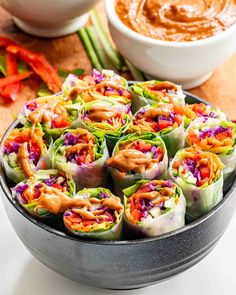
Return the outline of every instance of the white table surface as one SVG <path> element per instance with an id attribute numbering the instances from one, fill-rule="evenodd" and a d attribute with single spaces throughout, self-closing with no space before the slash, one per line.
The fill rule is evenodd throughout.
<path id="1" fill-rule="evenodd" d="M 33 257 L 25 248 L 14 232 L 8 219 L 1 201 L 0 202 L 0 217 L 1 215 L 0 229 L 0 295 L 101 295 L 105 294 L 140 295 L 164 295 L 212 295 L 236 295 L 236 214 L 234 217 L 228 229 L 214 250 L 202 261 L 198 264 L 182 274 L 174 278 L 159 284 L 141 289 L 128 291 L 116 291 L 104 290 L 87 286 L 77 283 L 65 278 L 44 266 Z"/>

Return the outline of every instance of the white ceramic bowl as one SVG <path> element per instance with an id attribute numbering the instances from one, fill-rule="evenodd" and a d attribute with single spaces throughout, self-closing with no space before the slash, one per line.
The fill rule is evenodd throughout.
<path id="1" fill-rule="evenodd" d="M 173 42 L 156 40 L 142 35 L 132 30 L 122 23 L 115 11 L 115 0 L 106 0 L 106 11 L 109 22 L 110 33 L 120 53 L 141 70 L 151 76 L 163 80 L 170 80 L 181 85 L 186 89 L 197 87 L 208 79 L 214 70 L 227 60 L 236 50 L 236 24 L 225 31 L 215 36 L 203 40 L 188 42 Z"/>
<path id="2" fill-rule="evenodd" d="M 24 31 L 33 35 L 44 37 L 57 37 L 74 32 L 83 26 L 88 21 L 88 11 L 94 7 L 100 0 L 66 0 L 68 1 L 60 0 L 0 0 L 0 5 L 13 15 L 13 18 L 16 24 Z"/>

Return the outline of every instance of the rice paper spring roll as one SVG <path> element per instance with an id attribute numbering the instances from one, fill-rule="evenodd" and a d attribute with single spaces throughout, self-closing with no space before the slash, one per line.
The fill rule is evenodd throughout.
<path id="1" fill-rule="evenodd" d="M 180 188 L 170 180 L 163 180 L 143 181 L 144 180 L 138 182 L 134 185 L 124 190 L 125 206 L 124 220 L 128 227 L 136 236 L 143 237 L 154 237 L 180 228 L 185 225 L 186 201 Z"/>
<path id="2" fill-rule="evenodd" d="M 85 129 L 79 128 L 65 131 L 59 139 L 55 141 L 53 148 L 53 166 L 69 174 L 74 180 L 78 189 L 101 186 L 106 185 L 107 179 L 107 171 L 106 162 L 109 156 L 105 138 L 103 133 L 96 132 L 92 133 Z"/>
<path id="3" fill-rule="evenodd" d="M 162 81 L 151 80 L 153 81 L 148 81 L 140 83 L 135 84 L 130 87 L 132 92 L 132 110 L 135 114 L 141 107 L 143 107 L 147 105 L 151 105 L 158 102 L 172 103 L 181 105 L 185 105 L 185 99 L 186 95 L 182 92 L 182 87 L 171 82 L 167 81 L 160 82 Z"/>
<path id="4" fill-rule="evenodd" d="M 158 133 L 165 143 L 168 153 L 169 158 L 173 157 L 178 150 L 184 147 L 184 122 L 183 111 L 182 107 L 175 105 L 164 103 L 158 103 L 160 104 L 155 104 L 141 108 L 134 116 L 133 124 L 130 128 L 130 132 L 139 131 L 158 132 Z"/>
<path id="5" fill-rule="evenodd" d="M 199 148 L 203 150 L 212 152 L 216 154 L 221 160 L 225 166 L 224 171 L 224 190 L 227 190 L 231 184 L 234 178 L 236 170 L 236 126 L 234 123 L 213 118 L 197 118 L 191 123 L 186 132 L 186 141 L 187 145 Z"/>
<path id="6" fill-rule="evenodd" d="M 58 214 L 62 213 L 66 211 L 69 205 L 73 206 L 77 204 L 71 199 L 75 194 L 75 185 L 73 181 L 69 176 L 64 173 L 57 170 L 41 170 L 32 177 L 18 184 L 13 188 L 11 189 L 13 198 L 26 210 L 34 217 L 43 218 L 50 218 Z"/>
<path id="7" fill-rule="evenodd" d="M 90 188 L 79 191 L 74 198 L 81 202 L 80 206 L 73 207 L 72 209 L 66 211 L 63 218 L 65 226 L 69 232 L 76 236 L 89 239 L 108 240 L 116 240 L 120 238 L 122 227 L 122 219 L 124 208 L 122 204 L 120 199 L 111 193 L 108 189 L 102 188 Z"/>
<path id="8" fill-rule="evenodd" d="M 187 128 L 193 120 L 194 120 L 199 117 L 208 118 L 214 118 L 219 119 L 225 121 L 227 120 L 227 118 L 225 114 L 217 108 L 215 108 L 209 105 L 207 105 L 203 103 L 197 103 L 193 104 L 187 104 L 184 106 L 184 110 L 185 118 L 184 117 L 185 123 L 185 128 Z"/>
<path id="9" fill-rule="evenodd" d="M 84 75 L 79 78 L 73 75 L 69 75 L 63 85 L 62 89 L 65 97 L 69 99 L 82 100 L 85 104 L 91 101 L 107 99 L 111 99 L 112 101 L 120 103 L 123 108 L 129 108 L 131 104 L 131 94 L 128 88 L 128 84 L 126 79 L 118 75 L 110 70 L 104 70 L 100 72 L 94 69 L 92 75 Z"/>
<path id="10" fill-rule="evenodd" d="M 143 179 L 147 179 L 149 180 L 166 177 L 167 175 L 168 160 L 167 151 L 164 143 L 158 134 L 147 132 L 139 132 L 126 135 L 119 140 L 114 148 L 112 157 L 106 162 L 110 169 L 116 194 L 120 196 L 123 196 L 122 190 L 133 185 L 137 181 Z"/>
<path id="11" fill-rule="evenodd" d="M 104 100 L 102 101 L 95 101 L 88 103 L 83 107 L 82 111 L 79 115 L 78 123 L 78 127 L 84 128 L 90 131 L 99 131 L 104 133 L 106 139 L 109 152 L 113 152 L 112 151 L 118 139 L 126 133 L 130 126 L 131 122 L 131 115 L 129 111 L 124 111 L 120 108 L 120 104 L 110 101 Z"/>
<path id="12" fill-rule="evenodd" d="M 169 172 L 172 179 L 182 190 L 187 202 L 187 215 L 189 220 L 194 220 L 209 212 L 214 207 L 223 199 L 223 170 L 224 166 L 220 159 L 213 153 L 190 147 L 190 148 L 183 149 L 178 152 L 170 163 Z"/>
<path id="13" fill-rule="evenodd" d="M 19 116 L 19 119 L 22 124 L 27 124 L 29 123 L 33 125 L 40 124 L 46 133 L 54 138 L 58 138 L 62 134 L 65 129 L 72 128 L 76 127 L 76 121 L 78 117 L 78 112 L 81 108 L 82 104 L 74 104 L 67 102 L 62 99 L 58 98 L 55 94 L 54 96 L 43 97 L 27 102 L 24 106 Z"/>
<path id="14" fill-rule="evenodd" d="M 43 132 L 41 128 L 33 126 L 29 128 L 26 127 L 13 129 L 4 143 L 4 147 L 2 152 L 2 156 L 4 169 L 8 178 L 13 182 L 17 183 L 23 180 L 23 179 L 32 177 L 37 170 L 42 169 L 46 169 L 50 167 L 51 163 L 51 150 L 52 140 L 46 137 Z"/>

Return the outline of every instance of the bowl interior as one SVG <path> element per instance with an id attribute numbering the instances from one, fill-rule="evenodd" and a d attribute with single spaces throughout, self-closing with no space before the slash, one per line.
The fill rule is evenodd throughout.
<path id="1" fill-rule="evenodd" d="M 3 170 L 2 160 L 1 159 L 0 174 L 0 182 L 1 188 L 3 192 L 2 196 L 7 198 L 10 203 L 14 206 L 16 210 L 22 214 L 28 221 L 33 223 L 47 231 L 53 234 L 58 235 L 65 238 L 87 243 L 98 244 L 114 245 L 121 244 L 134 244 L 148 242 L 160 239 L 174 235 L 185 231 L 196 226 L 201 223 L 207 219 L 223 206 L 233 195 L 236 189 L 236 178 L 228 191 L 224 193 L 224 197 L 222 201 L 214 208 L 208 213 L 202 217 L 190 223 L 179 229 L 153 238 L 137 239 L 128 239 L 125 235 L 122 240 L 114 241 L 100 241 L 84 240 L 74 237 L 68 233 L 66 233 L 63 223 L 58 220 L 51 221 L 47 221 L 39 220 L 33 217 L 29 214 L 19 205 L 16 202 L 12 197 L 10 190 L 10 188 L 14 185 L 8 181 Z M 203 99 L 200 98 L 185 91 L 186 97 L 186 102 L 190 104 L 197 103 L 201 102 L 209 105 L 209 103 Z M 13 128 L 17 127 L 19 125 L 19 121 L 15 120 L 10 126 L 3 137 L 1 143 L 0 148 L 0 152 L 2 155 L 3 146 L 4 142 Z M 135 82 L 130 80 L 129 85 L 131 85 Z"/>

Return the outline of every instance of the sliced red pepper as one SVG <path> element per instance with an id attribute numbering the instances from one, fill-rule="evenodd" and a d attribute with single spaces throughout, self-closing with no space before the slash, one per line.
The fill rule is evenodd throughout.
<path id="1" fill-rule="evenodd" d="M 33 72 L 31 72 L 27 71 L 27 72 L 22 73 L 9 76 L 10 77 L 5 77 L 0 79 L 0 89 L 8 85 L 16 82 L 21 81 L 27 78 L 33 74 Z"/>
<path id="2" fill-rule="evenodd" d="M 207 178 L 211 177 L 210 176 L 210 171 L 208 167 L 201 167 L 200 170 L 200 174 L 202 179 Z"/>
<path id="3" fill-rule="evenodd" d="M 10 84 L 3 88 L 1 93 L 6 103 L 9 102 L 16 100 L 18 94 L 19 94 L 23 87 L 23 85 L 21 81 L 20 81 Z M 7 53 L 6 56 L 7 74 L 7 76 L 18 74 L 18 68 L 16 56 L 10 53 Z"/>
<path id="4" fill-rule="evenodd" d="M 15 44 L 14 46 L 14 44 L 7 47 L 7 51 L 12 53 L 16 55 L 21 59 L 27 63 L 34 71 L 36 74 L 40 76 L 43 81 L 47 84 L 49 89 L 53 92 L 56 93 L 60 91 L 61 91 L 63 81 L 62 80 L 58 74 L 56 70 L 47 60 L 43 54 L 35 53 L 19 45 Z"/>
<path id="5" fill-rule="evenodd" d="M 162 130 L 169 127 L 170 126 L 172 126 L 172 123 L 166 120 L 159 120 L 158 123 L 160 130 Z"/>
<path id="6" fill-rule="evenodd" d="M 53 120 L 52 124 L 54 128 L 63 128 L 68 127 L 70 126 L 70 122 L 65 118 L 63 118 L 60 116 L 59 116 Z"/>
<path id="7" fill-rule="evenodd" d="M 11 45 L 12 45 L 16 43 L 12 40 L 6 37 L 0 37 L 0 48 L 5 48 Z"/>

